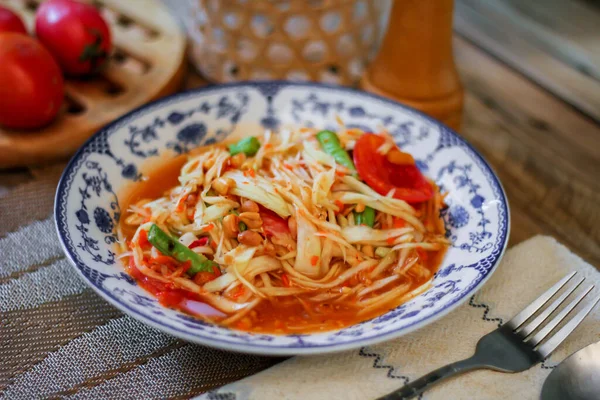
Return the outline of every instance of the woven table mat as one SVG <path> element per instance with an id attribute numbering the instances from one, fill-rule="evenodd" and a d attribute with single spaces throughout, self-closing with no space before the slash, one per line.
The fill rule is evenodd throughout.
<path id="1" fill-rule="evenodd" d="M 113 399 L 188 398 L 250 375 L 276 364 L 282 359 L 225 352 L 187 343 L 149 327 L 122 313 L 105 301 L 84 284 L 66 258 L 57 239 L 52 214 L 55 189 L 64 164 L 38 170 L 0 173 L 0 398 L 13 399 L 57 398 L 109 398 Z"/>

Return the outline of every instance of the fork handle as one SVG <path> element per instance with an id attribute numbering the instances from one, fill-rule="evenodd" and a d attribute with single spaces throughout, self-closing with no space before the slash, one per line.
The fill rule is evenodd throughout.
<path id="1" fill-rule="evenodd" d="M 404 386 L 376 400 L 401 400 L 410 399 L 433 387 L 433 386 L 447 378 L 472 370 L 485 367 L 480 362 L 471 357 L 471 358 L 455 362 L 442 367 L 435 370 Z"/>

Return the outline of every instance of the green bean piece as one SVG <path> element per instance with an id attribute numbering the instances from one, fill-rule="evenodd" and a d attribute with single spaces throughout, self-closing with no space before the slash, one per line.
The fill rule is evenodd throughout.
<path id="1" fill-rule="evenodd" d="M 356 169 L 352 160 L 346 150 L 342 147 L 337 134 L 331 131 L 327 130 L 323 130 L 318 133 L 316 137 L 320 144 L 322 149 L 328 154 L 334 157 L 335 161 L 339 164 L 347 168 L 354 174 L 356 174 Z"/>
<path id="2" fill-rule="evenodd" d="M 192 276 L 201 271 L 213 273 L 213 266 L 218 266 L 218 264 L 195 252 L 170 236 L 162 230 L 155 224 L 153 224 L 148 231 L 148 241 L 162 253 L 167 256 L 173 257 L 176 261 L 183 262 L 191 261 L 191 266 L 187 271 L 188 274 Z"/>
<path id="3" fill-rule="evenodd" d="M 239 153 L 243 153 L 247 156 L 254 156 L 260 148 L 260 143 L 256 137 L 252 136 L 251 137 L 247 137 L 240 140 L 236 143 L 228 145 L 228 148 L 231 156 L 235 155 Z"/>
<path id="4" fill-rule="evenodd" d="M 366 206 L 364 211 L 362 212 L 354 212 L 354 216 L 356 225 L 366 225 L 370 227 L 373 227 L 375 222 L 375 213 L 374 209 L 368 206 Z"/>

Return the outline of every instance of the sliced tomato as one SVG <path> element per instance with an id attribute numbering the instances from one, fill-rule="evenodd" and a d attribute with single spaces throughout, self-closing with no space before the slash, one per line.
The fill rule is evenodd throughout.
<path id="1" fill-rule="evenodd" d="M 410 203 L 419 203 L 430 199 L 433 195 L 433 188 L 417 167 L 413 164 L 396 164 L 389 161 L 387 157 L 378 153 L 377 150 L 385 141 L 384 137 L 371 133 L 366 133 L 359 138 L 355 144 L 353 157 L 356 168 L 361 178 L 373 189 L 381 195 L 385 195 L 395 188 L 393 197 L 399 199 L 404 200 Z"/>
<path id="2" fill-rule="evenodd" d="M 185 297 L 185 292 L 180 290 L 169 290 L 165 291 L 161 291 L 155 294 L 161 305 L 168 307 L 177 307 L 182 301 Z"/>
<path id="3" fill-rule="evenodd" d="M 272 211 L 262 207 L 260 209 L 260 215 L 263 222 L 263 229 L 265 233 L 268 237 L 275 236 L 289 235 L 290 232 L 287 221 Z"/>

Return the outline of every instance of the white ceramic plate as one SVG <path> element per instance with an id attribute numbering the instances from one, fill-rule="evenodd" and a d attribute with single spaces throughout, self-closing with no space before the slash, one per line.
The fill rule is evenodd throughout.
<path id="1" fill-rule="evenodd" d="M 85 281 L 103 297 L 124 312 L 162 331 L 192 342 L 225 349 L 252 353 L 282 355 L 323 353 L 350 349 L 391 339 L 423 327 L 444 315 L 469 298 L 491 275 L 499 262 L 507 243 L 509 228 L 508 204 L 499 180 L 484 159 L 460 136 L 435 120 L 392 101 L 354 90 L 311 83 L 259 82 L 213 86 L 171 96 L 137 109 L 96 133 L 76 154 L 65 169 L 57 190 L 55 205 L 56 226 L 64 250 Z M 401 147 L 414 155 L 422 171 L 435 180 L 448 195 L 449 206 L 443 215 L 452 244 L 429 290 L 405 304 L 374 319 L 337 331 L 312 334 L 276 335 L 247 333 L 210 324 L 180 312 L 162 307 L 153 297 L 138 286 L 125 272 L 115 253 L 115 228 L 121 212 L 118 195 L 124 186 L 143 177 L 144 164 L 189 151 L 194 147 L 219 141 L 242 130 L 246 133 L 253 129 L 276 128 L 291 125 L 335 129 L 336 114 L 348 125 L 374 132 L 385 126 Z"/>

